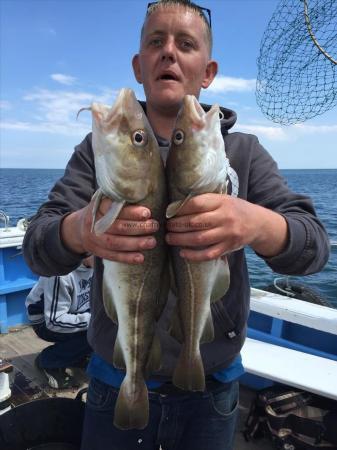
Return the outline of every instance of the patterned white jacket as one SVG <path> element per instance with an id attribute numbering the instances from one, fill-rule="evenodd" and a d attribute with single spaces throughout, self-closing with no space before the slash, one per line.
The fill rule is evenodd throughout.
<path id="1" fill-rule="evenodd" d="M 90 290 L 92 281 L 93 269 L 85 267 L 83 264 L 67 275 L 48 277 L 40 277 L 37 283 L 30 292 L 26 300 L 27 315 L 33 325 L 45 322 L 47 328 L 53 332 L 66 333 L 72 333 L 85 330 L 88 328 L 90 317 L 90 308 L 89 304 Z"/>

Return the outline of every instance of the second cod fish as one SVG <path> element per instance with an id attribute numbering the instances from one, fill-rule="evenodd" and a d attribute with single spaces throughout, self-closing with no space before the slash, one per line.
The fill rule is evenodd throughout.
<path id="1" fill-rule="evenodd" d="M 166 212 L 166 218 L 173 218 L 185 203 L 194 196 L 206 193 L 226 193 L 227 186 L 226 181 L 230 169 L 220 128 L 219 107 L 215 104 L 206 114 L 195 97 L 191 95 L 186 95 L 177 117 L 167 161 L 166 167 L 168 179 L 170 203 Z M 218 300 L 228 291 L 230 276 L 227 260 L 220 259 L 201 262 L 191 262 L 179 256 L 179 248 L 173 246 L 171 249 L 173 272 L 176 287 L 177 303 L 177 314 L 173 319 L 172 334 L 183 343 L 173 376 L 173 383 L 181 389 L 195 391 L 203 391 L 205 387 L 205 377 L 203 364 L 200 351 L 200 343 L 209 342 L 214 339 L 214 331 L 210 303 Z"/>
<path id="2" fill-rule="evenodd" d="M 109 317 L 119 325 L 113 355 L 114 366 L 126 370 L 126 375 L 120 388 L 114 415 L 114 425 L 121 429 L 142 429 L 147 425 L 149 413 L 148 391 L 144 379 L 148 373 L 159 369 L 161 360 L 159 344 L 155 335 L 155 324 L 163 306 L 160 297 L 159 287 L 165 262 L 165 253 L 163 233 L 160 229 L 155 235 L 157 243 L 155 248 L 144 251 L 145 262 L 139 265 L 131 265 L 103 259 L 104 268 L 102 289 L 104 306 Z M 144 112 L 131 89 L 122 89 L 112 108 L 94 102 L 90 109 L 93 117 L 93 135 L 92 140 L 97 181 L 99 188 L 95 195 L 96 201 L 93 215 L 94 231 L 98 234 L 102 233 L 113 223 L 124 205 L 131 204 L 140 204 L 149 208 L 154 219 L 161 223 L 165 213 L 167 195 L 166 191 L 164 169 L 156 139 Z M 112 207 L 105 216 L 96 222 L 96 214 L 102 197 L 107 197 L 113 200 Z"/>

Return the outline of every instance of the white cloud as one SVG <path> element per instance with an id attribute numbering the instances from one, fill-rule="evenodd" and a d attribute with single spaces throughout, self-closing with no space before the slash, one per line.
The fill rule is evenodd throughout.
<path id="1" fill-rule="evenodd" d="M 24 96 L 23 99 L 34 104 L 42 117 L 49 122 L 54 123 L 68 123 L 73 121 L 79 109 L 83 107 L 90 106 L 90 103 L 94 100 L 95 96 L 93 94 L 85 92 L 76 92 L 59 90 L 55 91 L 44 89 L 38 89 L 33 92 Z"/>
<path id="2" fill-rule="evenodd" d="M 0 109 L 4 110 L 8 110 L 11 109 L 12 106 L 10 102 L 5 100 L 0 100 Z"/>
<path id="3" fill-rule="evenodd" d="M 31 125 L 27 122 L 24 122 L 16 121 L 14 122 L 2 122 L 0 125 L 0 127 L 4 129 L 15 130 L 29 130 L 29 125 Z"/>
<path id="4" fill-rule="evenodd" d="M 264 137 L 270 140 L 277 141 L 285 140 L 288 138 L 287 134 L 283 128 L 279 127 L 273 126 L 257 125 L 258 124 L 249 125 L 241 124 L 236 126 L 236 130 L 253 134 Z"/>
<path id="5" fill-rule="evenodd" d="M 317 135 L 318 134 L 337 133 L 337 125 L 320 125 L 298 124 L 285 127 L 283 126 L 270 126 L 263 124 L 256 123 L 250 124 L 241 124 L 236 125 L 236 130 L 253 134 L 266 138 L 273 141 L 280 141 L 291 140 L 293 141 L 301 138 L 302 139 L 304 135 L 313 134 Z"/>
<path id="6" fill-rule="evenodd" d="M 91 117 L 89 113 L 87 116 L 81 115 L 78 121 L 76 119 L 77 113 L 81 108 L 90 106 L 93 101 L 95 101 L 111 105 L 118 91 L 107 89 L 103 91 L 98 95 L 88 92 L 81 92 L 65 91 L 61 90 L 55 91 L 43 89 L 38 89 L 24 96 L 24 100 L 32 103 L 33 109 L 31 117 L 34 117 L 34 113 L 38 112 L 38 119 L 34 121 L 9 121 L 1 123 L 1 128 L 9 130 L 50 133 L 74 136 L 81 136 L 91 130 Z"/>
<path id="7" fill-rule="evenodd" d="M 256 83 L 256 79 L 248 79 L 229 77 L 222 75 L 218 75 L 211 84 L 208 88 L 206 92 L 218 93 L 233 92 L 246 92 L 255 90 Z"/>
<path id="8" fill-rule="evenodd" d="M 70 124 L 60 123 L 43 122 L 43 121 L 34 123 L 28 122 L 17 121 L 15 122 L 1 122 L 0 128 L 8 130 L 45 133 L 58 134 L 70 136 L 82 136 L 90 131 L 90 126 L 85 126 L 82 124 L 74 123 L 76 122 Z"/>
<path id="9" fill-rule="evenodd" d="M 71 85 L 75 83 L 76 79 L 75 77 L 68 75 L 57 73 L 55 74 L 51 74 L 51 76 L 50 77 L 55 81 L 61 84 L 67 85 Z"/>
<path id="10" fill-rule="evenodd" d="M 337 133 L 337 124 L 331 125 L 317 125 L 301 124 L 297 124 L 292 126 L 292 128 L 296 131 L 303 133 L 308 133 L 312 134 L 321 133 Z"/>

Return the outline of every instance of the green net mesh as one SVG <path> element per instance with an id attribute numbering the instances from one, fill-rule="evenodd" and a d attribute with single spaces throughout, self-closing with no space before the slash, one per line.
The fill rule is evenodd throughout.
<path id="1" fill-rule="evenodd" d="M 258 72 L 256 92 L 257 102 L 263 113 L 270 119 L 275 122 L 287 125 L 302 122 L 323 113 L 337 105 L 337 0 L 281 0 L 278 5 L 263 35 L 258 60 Z"/>

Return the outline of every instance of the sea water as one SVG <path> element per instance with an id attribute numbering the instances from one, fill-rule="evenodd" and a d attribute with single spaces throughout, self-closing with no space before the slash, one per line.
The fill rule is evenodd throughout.
<path id="1" fill-rule="evenodd" d="M 326 228 L 332 243 L 336 244 L 332 246 L 330 258 L 325 268 L 320 273 L 304 277 L 290 277 L 290 281 L 298 282 L 318 291 L 324 297 L 337 307 L 337 172 L 337 168 L 328 170 L 282 170 L 281 172 L 287 181 L 290 188 L 294 191 L 311 197 L 318 215 Z M 62 176 L 64 170 L 54 169 L 0 169 L 1 190 L 0 195 L 0 207 L 10 218 L 10 224 L 14 226 L 20 218 L 33 216 L 38 208 L 47 198 L 49 191 L 57 180 Z M 277 276 L 251 249 L 247 248 L 246 253 L 252 287 L 263 288 L 272 283 Z"/>

